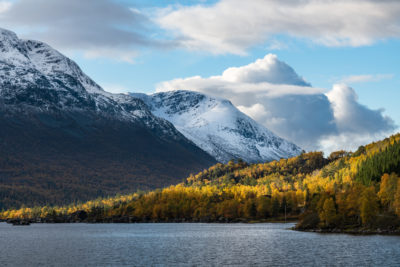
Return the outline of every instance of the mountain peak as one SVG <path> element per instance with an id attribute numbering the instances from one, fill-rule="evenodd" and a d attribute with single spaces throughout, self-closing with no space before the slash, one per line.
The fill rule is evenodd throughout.
<path id="1" fill-rule="evenodd" d="M 0 27 L 0 41 L 2 41 L 6 39 L 11 40 L 18 40 L 18 38 L 16 34 L 17 33 L 15 33 L 11 31 Z"/>
<path id="2" fill-rule="evenodd" d="M 159 133 L 167 139 L 187 140 L 167 121 L 153 116 L 142 100 L 128 96 L 112 94 L 105 91 L 82 71 L 76 63 L 45 43 L 39 41 L 19 39 L 15 33 L 1 28 L 0 33 L 0 104 L 5 103 L 10 111 L 19 109 L 23 106 L 29 106 L 29 109 L 39 111 L 48 110 L 46 111 L 68 112 L 76 110 L 90 112 L 120 120 L 130 121 L 141 124 Z"/>
<path id="3" fill-rule="evenodd" d="M 0 28 L 0 61 L 8 63 L 13 63 L 19 65 L 28 63 L 29 59 L 27 54 L 27 50 L 24 44 L 18 37 L 14 32 L 4 29 Z"/>
<path id="4" fill-rule="evenodd" d="M 21 40 L 12 32 L 0 29 L 0 167 L 1 178 L 0 185 L 4 198 L 0 200 L 0 208 L 18 204 L 21 195 L 33 196 L 25 204 L 51 203 L 56 204 L 125 192 L 166 186 L 178 182 L 190 173 L 206 168 L 215 163 L 215 159 L 195 145 L 183 135 L 167 120 L 154 116 L 142 100 L 126 95 L 111 94 L 105 91 L 85 74 L 76 63 L 45 43 L 31 40 Z"/>
<path id="5" fill-rule="evenodd" d="M 170 121 L 186 137 L 221 162 L 227 162 L 232 159 L 236 159 L 241 158 L 248 162 L 262 162 L 295 156 L 301 153 L 301 149 L 295 145 L 275 135 L 269 130 L 238 110 L 229 100 L 212 97 L 201 93 L 181 90 L 157 93 L 152 95 L 134 94 L 133 95 L 140 98 L 149 105 L 151 110 L 155 115 Z"/>
<path id="6" fill-rule="evenodd" d="M 0 98 L 9 104 L 27 104 L 35 108 L 47 109 L 52 108 L 80 108 L 94 110 L 115 110 L 115 106 L 110 108 L 110 102 L 115 102 L 105 91 L 85 74 L 83 72 L 76 63 L 45 43 L 33 40 L 20 40 L 16 34 L 8 30 L 0 29 Z"/>

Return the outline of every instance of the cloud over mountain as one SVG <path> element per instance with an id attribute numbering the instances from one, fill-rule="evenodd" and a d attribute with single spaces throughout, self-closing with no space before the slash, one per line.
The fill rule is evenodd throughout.
<path id="1" fill-rule="evenodd" d="M 334 85 L 332 90 L 325 94 L 326 90 L 312 87 L 287 64 L 277 59 L 276 55 L 268 54 L 264 58 L 245 66 L 227 69 L 222 75 L 205 78 L 198 76 L 163 82 L 158 85 L 157 91 L 182 90 L 193 90 L 219 97 L 227 98 L 242 111 L 262 124 L 280 136 L 292 141 L 300 146 L 309 150 L 316 149 L 322 149 L 328 152 L 339 148 L 345 142 L 339 142 L 347 139 L 347 149 L 354 149 L 359 145 L 380 137 L 396 128 L 393 121 L 388 117 L 384 116 L 382 110 L 373 110 L 357 102 L 356 92 L 352 88 L 345 85 Z"/>
<path id="2" fill-rule="evenodd" d="M 277 60 L 277 56 L 273 54 L 268 54 L 262 59 L 258 59 L 253 63 L 251 63 L 245 66 L 237 67 L 233 67 L 229 68 L 223 72 L 222 76 L 223 80 L 231 82 L 252 83 L 258 83 L 267 82 L 273 84 L 287 84 L 303 86 L 311 86 L 306 81 L 295 72 L 293 68 L 281 61 Z"/>
<path id="3" fill-rule="evenodd" d="M 135 8 L 130 8 L 116 1 L 108 0 L 85 1 L 77 0 L 18 0 L 11 2 L 4 2 L 0 7 L 0 22 L 2 26 L 14 29 L 21 28 L 21 33 L 28 37 L 43 40 L 56 47 L 65 50 L 75 50 L 84 51 L 85 55 L 89 57 L 102 57 L 115 58 L 124 61 L 132 62 L 132 58 L 136 56 L 136 47 L 141 46 L 158 45 L 156 41 L 152 40 L 146 33 L 147 28 L 151 24 L 149 19 Z"/>
<path id="4" fill-rule="evenodd" d="M 221 0 L 212 5 L 180 6 L 167 9 L 161 13 L 158 19 L 160 26 L 172 32 L 181 39 L 181 44 L 191 49 L 203 50 L 218 54 L 223 53 L 244 54 L 249 47 L 273 39 L 274 35 L 281 34 L 303 39 L 308 39 L 320 44 L 328 46 L 357 46 L 368 45 L 378 40 L 400 37 L 400 2 L 389 0 L 380 1 L 368 0 L 357 0 L 349 1 L 343 0 L 331 1 L 309 0 L 292 0 L 288 1 L 272 0 L 254 0 L 250 1 L 234 0 Z"/>
<path id="5" fill-rule="evenodd" d="M 52 45 L 62 49 L 75 49 L 83 52 L 89 57 L 107 57 L 132 62 L 137 53 L 138 47 L 177 48 L 184 48 L 207 51 L 216 54 L 246 54 L 248 48 L 258 44 L 263 44 L 271 48 L 278 48 L 285 45 L 274 39 L 278 36 L 287 36 L 303 40 L 310 40 L 316 43 L 328 46 L 361 46 L 371 44 L 378 40 L 400 37 L 400 2 L 391 0 L 378 1 L 368 0 L 345 1 L 293 0 L 288 1 L 270 0 L 254 0 L 250 1 L 232 0 L 220 0 L 213 4 L 199 2 L 199 4 L 175 5 L 164 7 L 168 3 L 147 3 L 147 8 L 140 9 L 141 1 L 126 1 L 104 0 L 89 1 L 71 0 L 0 0 L 0 24 L 4 27 L 19 31 L 27 37 L 41 39 Z"/>

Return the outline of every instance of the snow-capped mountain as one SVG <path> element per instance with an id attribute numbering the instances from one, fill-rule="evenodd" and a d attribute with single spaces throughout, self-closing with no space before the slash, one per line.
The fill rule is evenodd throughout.
<path id="1" fill-rule="evenodd" d="M 70 110 L 87 110 L 107 116 L 112 116 L 120 120 L 126 120 L 141 124 L 158 132 L 167 138 L 171 138 L 184 141 L 183 137 L 169 122 L 152 115 L 145 104 L 141 100 L 122 94 L 112 94 L 105 91 L 84 73 L 77 64 L 46 44 L 38 41 L 19 39 L 16 34 L 8 30 L 0 29 L 0 98 L 5 104 L 25 105 L 42 110 L 53 110 L 57 109 Z"/>
<path id="2" fill-rule="evenodd" d="M 188 91 L 180 91 L 161 92 L 152 95 L 138 94 L 132 94 L 133 96 L 141 98 L 150 108 L 155 115 L 168 120 L 173 123 L 179 131 L 198 146 L 207 152 L 221 162 L 226 162 L 232 159 L 236 159 L 241 158 L 248 162 L 260 162 L 295 156 L 301 154 L 301 149 L 295 145 L 275 135 L 270 131 L 240 111 L 228 100 L 211 97 L 200 93 Z"/>
<path id="3" fill-rule="evenodd" d="M 190 174 L 208 167 L 215 163 L 215 159 L 195 145 L 177 130 L 169 121 L 153 115 L 146 104 L 141 100 L 128 95 L 107 93 L 83 72 L 76 63 L 44 43 L 37 41 L 19 39 L 16 34 L 8 30 L 0 29 L 0 196 L 0 209 L 21 204 L 63 204 L 73 201 L 91 199 L 96 197 L 131 192 L 137 189 L 148 189 L 166 186 L 179 182 Z M 20 196 L 31 197 L 30 202 L 25 199 L 18 203 Z"/>

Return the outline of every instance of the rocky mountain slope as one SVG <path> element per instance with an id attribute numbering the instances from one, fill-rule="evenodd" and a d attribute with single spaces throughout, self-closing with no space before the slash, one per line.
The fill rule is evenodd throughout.
<path id="1" fill-rule="evenodd" d="M 247 162 L 262 162 L 291 157 L 301 154 L 301 149 L 295 145 L 275 135 L 270 131 L 246 115 L 241 112 L 228 100 L 211 97 L 200 93 L 188 91 L 170 91 L 151 95 L 139 94 L 130 94 L 136 97 L 141 98 L 150 108 L 153 114 L 169 121 L 186 137 L 221 162 L 225 163 L 232 159 L 236 159 L 240 158 Z"/>
<path id="2" fill-rule="evenodd" d="M 125 95 L 117 95 L 108 93 L 81 71 L 77 64 L 42 42 L 20 39 L 12 32 L 0 28 L 0 209 L 24 204 L 29 205 L 42 204 L 60 204 L 89 199 L 99 196 L 113 195 L 117 193 L 131 192 L 137 189 L 148 189 L 176 183 L 192 172 L 198 171 L 215 163 L 215 159 L 195 145 L 184 136 L 167 120 L 154 116 L 142 100 Z"/>

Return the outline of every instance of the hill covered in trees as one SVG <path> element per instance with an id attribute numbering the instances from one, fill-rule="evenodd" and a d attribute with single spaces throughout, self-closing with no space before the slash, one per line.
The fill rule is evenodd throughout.
<path id="1" fill-rule="evenodd" d="M 299 219 L 297 229 L 303 230 L 340 231 L 375 231 L 398 232 L 400 225 L 400 133 L 384 140 L 361 147 L 355 152 L 337 151 L 325 159 L 322 152 L 314 152 L 304 153 L 296 157 L 273 162 L 250 165 L 242 161 L 217 164 L 195 175 L 191 175 L 181 184 L 145 193 L 139 192 L 129 195 L 91 201 L 85 203 L 60 207 L 39 207 L 5 211 L 0 214 L 1 219 L 26 218 L 50 222 L 80 221 L 95 222 L 173 222 L 180 221 L 207 222 L 264 221 L 288 218 Z"/>

